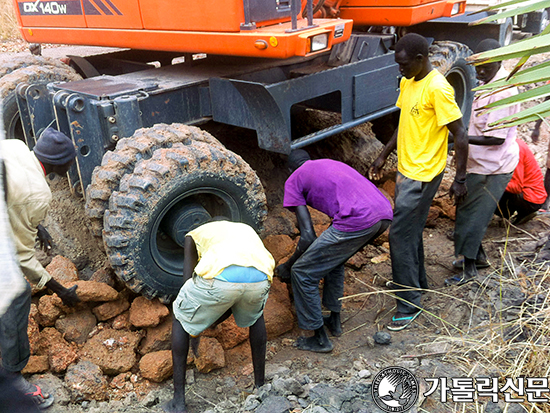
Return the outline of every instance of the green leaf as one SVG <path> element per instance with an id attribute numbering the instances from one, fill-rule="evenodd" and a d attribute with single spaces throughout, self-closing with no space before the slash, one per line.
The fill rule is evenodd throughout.
<path id="1" fill-rule="evenodd" d="M 499 120 L 488 125 L 490 129 L 487 130 L 498 129 L 514 126 L 536 120 L 542 117 L 550 116 L 550 101 L 545 101 L 533 107 L 519 112 L 513 115 L 508 116 Z"/>
<path id="2" fill-rule="evenodd" d="M 524 3 L 532 0 L 512 0 L 510 1 L 501 3 L 486 7 L 473 13 L 469 14 L 474 15 L 478 13 L 488 11 L 497 10 Z M 543 9 L 549 7 L 547 2 L 549 1 L 545 0 L 537 3 L 541 5 L 542 6 L 538 9 Z"/>
<path id="3" fill-rule="evenodd" d="M 507 46 L 485 52 L 472 55 L 466 59 L 476 65 L 483 64 L 515 58 L 521 58 L 526 55 L 530 56 L 536 54 L 550 52 L 550 33 L 542 36 L 540 35 L 529 38 L 516 43 L 513 43 Z"/>
<path id="4" fill-rule="evenodd" d="M 487 113 L 502 108 L 516 104 L 524 103 L 533 100 L 550 96 L 550 84 L 535 88 L 534 88 L 516 95 L 505 98 L 491 103 L 480 108 L 480 113 Z"/>
<path id="5" fill-rule="evenodd" d="M 484 85 L 479 86 L 473 89 L 474 91 L 483 90 L 488 90 L 497 89 L 533 83 L 544 82 L 550 79 L 550 71 L 545 67 L 539 67 L 543 65 L 540 65 L 529 71 L 519 71 L 516 75 L 509 79 L 502 79 L 494 81 Z"/>
<path id="6" fill-rule="evenodd" d="M 472 25 L 478 25 L 506 18 L 528 13 L 539 10 L 544 9 L 548 7 L 548 1 L 541 1 L 536 3 L 521 6 L 497 13 L 476 21 L 469 24 Z M 500 3 L 499 7 L 494 7 L 489 10 L 501 9 L 507 7 Z M 520 4 L 524 2 L 519 2 L 516 4 Z M 485 11 L 490 9 L 488 7 Z"/>

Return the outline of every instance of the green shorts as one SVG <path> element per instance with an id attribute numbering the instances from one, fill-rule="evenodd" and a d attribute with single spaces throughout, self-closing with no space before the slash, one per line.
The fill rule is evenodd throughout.
<path id="1" fill-rule="evenodd" d="M 173 305 L 174 316 L 181 324 L 184 330 L 192 336 L 196 336 L 216 322 L 228 309 L 232 310 L 236 323 L 240 327 L 250 327 L 261 317 L 267 298 L 271 283 L 267 280 L 254 283 L 234 283 L 213 279 L 206 280 L 199 276 L 195 276 L 183 285 Z"/>

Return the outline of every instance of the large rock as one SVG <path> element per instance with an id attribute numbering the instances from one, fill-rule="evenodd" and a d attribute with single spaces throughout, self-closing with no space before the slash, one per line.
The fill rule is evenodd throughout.
<path id="1" fill-rule="evenodd" d="M 116 284 L 116 276 L 113 270 L 110 265 L 106 265 L 98 270 L 90 277 L 89 281 L 92 281 L 104 283 L 111 287 L 115 288 Z"/>
<path id="2" fill-rule="evenodd" d="M 291 311 L 291 304 L 287 285 L 279 280 L 280 279 L 274 277 L 267 302 L 264 309 L 264 315 L 268 339 L 272 339 L 293 329 L 294 324 L 294 317 Z"/>
<path id="3" fill-rule="evenodd" d="M 119 294 L 116 290 L 104 283 L 92 281 L 79 281 L 75 282 L 66 283 L 65 287 L 69 288 L 74 285 L 78 285 L 76 292 L 81 301 L 86 302 L 94 302 L 113 301 L 119 299 Z"/>
<path id="4" fill-rule="evenodd" d="M 60 283 L 63 284 L 70 282 L 78 281 L 78 272 L 76 267 L 72 261 L 62 256 L 58 255 L 59 256 L 54 257 L 50 263 L 45 269 L 52 277 L 54 279 Z"/>
<path id="5" fill-rule="evenodd" d="M 46 327 L 50 327 L 54 325 L 57 319 L 63 312 L 61 308 L 63 304 L 61 299 L 56 295 L 43 295 L 39 300 L 38 307 L 38 311 L 40 315 L 39 321 L 41 325 Z"/>
<path id="6" fill-rule="evenodd" d="M 88 308 L 80 311 L 70 314 L 63 318 L 59 318 L 55 323 L 56 329 L 63 334 L 63 336 L 66 340 L 81 344 L 87 340 L 88 336 L 95 326 L 97 322 L 96 318 Z"/>
<path id="7" fill-rule="evenodd" d="M 43 392 L 54 396 L 55 404 L 54 406 L 50 408 L 51 413 L 54 413 L 54 408 L 56 412 L 65 411 L 58 406 L 67 406 L 70 401 L 70 396 L 68 391 L 64 385 L 63 381 L 51 373 L 47 373 L 45 374 L 37 374 L 30 377 L 29 382 L 39 386 Z"/>
<path id="8" fill-rule="evenodd" d="M 163 319 L 169 315 L 169 309 L 157 299 L 149 300 L 142 296 L 140 296 L 133 301 L 130 310 L 130 323 L 134 326 L 139 328 L 154 327 L 158 325 Z"/>
<path id="9" fill-rule="evenodd" d="M 39 348 L 40 354 L 47 354 L 50 367 L 50 370 L 55 373 L 63 373 L 70 365 L 78 360 L 78 355 L 74 348 L 63 338 L 60 332 L 53 328 L 46 328 L 40 333 Z"/>
<path id="10" fill-rule="evenodd" d="M 221 368 L 225 366 L 225 357 L 223 348 L 216 338 L 206 337 L 201 337 L 198 351 L 199 355 L 194 360 L 196 366 L 199 372 L 203 373 L 207 373 L 215 369 Z"/>
<path id="11" fill-rule="evenodd" d="M 43 373 L 49 370 L 49 363 L 47 355 L 31 355 L 27 364 L 22 371 L 23 374 L 28 374 Z"/>
<path id="12" fill-rule="evenodd" d="M 146 337 L 142 342 L 139 350 L 141 354 L 145 354 L 165 350 L 170 350 L 171 348 L 172 322 L 171 318 L 167 318 L 167 319 L 156 327 L 147 328 L 146 333 Z"/>
<path id="13" fill-rule="evenodd" d="M 286 397 L 280 396 L 270 395 L 264 399 L 261 404 L 255 411 L 255 413 L 287 413 L 291 410 L 291 405 L 289 401 Z"/>
<path id="14" fill-rule="evenodd" d="M 105 374 L 114 375 L 128 371 L 136 364 L 137 360 L 136 352 L 138 344 L 141 339 L 141 335 L 135 332 L 107 329 L 100 332 L 87 341 L 84 346 L 81 353 L 81 359 L 89 361 L 99 366 Z"/>
<path id="15" fill-rule="evenodd" d="M 117 316 L 127 310 L 130 306 L 129 302 L 125 298 L 121 298 L 117 300 L 104 303 L 96 307 L 92 310 L 95 315 L 99 321 L 103 321 L 108 320 Z"/>
<path id="16" fill-rule="evenodd" d="M 147 354 L 140 360 L 139 366 L 142 377 L 155 382 L 162 382 L 172 375 L 173 369 L 172 356 L 172 352 L 168 350 L 160 351 Z"/>
<path id="17" fill-rule="evenodd" d="M 264 225 L 263 235 L 284 234 L 291 236 L 299 235 L 299 231 L 297 227 L 297 221 L 294 213 L 283 207 L 279 204 L 273 208 L 268 215 Z"/>
<path id="18" fill-rule="evenodd" d="M 207 330 L 201 335 L 208 337 L 215 337 L 220 343 L 225 350 L 230 349 L 236 346 L 247 339 L 249 336 L 249 329 L 238 327 L 235 322 L 233 315 L 231 315 L 227 320 L 213 328 Z"/>
<path id="19" fill-rule="evenodd" d="M 65 384 L 70 391 L 73 402 L 79 402 L 85 400 L 96 400 L 100 401 L 108 399 L 108 383 L 99 366 L 96 365 L 88 361 L 80 361 L 79 363 L 69 367 L 65 376 Z"/>
<path id="20" fill-rule="evenodd" d="M 278 235 L 271 235 L 267 237 L 263 240 L 264 245 L 270 252 L 273 256 L 277 264 L 280 260 L 292 254 L 295 248 L 295 242 L 288 235 L 284 234 Z"/>

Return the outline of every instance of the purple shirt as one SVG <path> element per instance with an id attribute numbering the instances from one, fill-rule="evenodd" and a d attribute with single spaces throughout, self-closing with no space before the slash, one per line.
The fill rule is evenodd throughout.
<path id="1" fill-rule="evenodd" d="M 390 202 L 386 198 L 370 181 L 345 163 L 327 159 L 305 161 L 288 179 L 285 184 L 284 207 L 291 209 L 298 206 L 308 205 L 324 213 L 333 219 L 333 227 L 339 231 L 350 232 L 362 230 L 370 227 L 383 219 L 392 219 L 393 215 Z"/>

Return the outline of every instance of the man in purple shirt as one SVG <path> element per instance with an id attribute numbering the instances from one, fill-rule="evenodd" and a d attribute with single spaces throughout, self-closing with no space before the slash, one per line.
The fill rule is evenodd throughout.
<path id="1" fill-rule="evenodd" d="M 305 330 L 314 330 L 314 335 L 310 337 L 300 337 L 295 344 L 299 349 L 317 352 L 329 352 L 334 348 L 324 328 L 325 324 L 332 336 L 340 336 L 342 332 L 340 315 L 344 284 L 344 263 L 367 243 L 375 239 L 387 229 L 393 217 L 391 204 L 384 196 L 370 181 L 346 164 L 329 159 L 311 160 L 307 152 L 303 150 L 295 150 L 289 156 L 288 163 L 292 174 L 285 183 L 284 206 L 295 212 L 300 232 L 300 238 L 295 252 L 289 260 L 277 267 L 277 274 L 285 281 L 291 280 L 299 327 Z M 307 206 L 317 209 L 332 218 L 332 225 L 317 238 L 313 226 Z M 324 279 L 322 304 L 331 311 L 331 315 L 323 318 L 319 293 L 319 282 Z"/>

